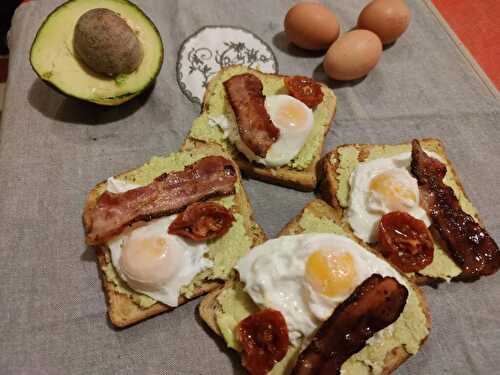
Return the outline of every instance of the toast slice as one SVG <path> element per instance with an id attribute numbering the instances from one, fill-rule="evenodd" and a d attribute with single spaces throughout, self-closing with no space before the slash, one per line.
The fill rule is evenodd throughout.
<path id="1" fill-rule="evenodd" d="M 230 231 L 220 238 L 209 243 L 209 257 L 220 259 L 228 258 L 227 271 L 221 271 L 221 265 L 214 264 L 219 268 L 218 272 L 203 272 L 196 276 L 193 282 L 179 298 L 179 304 L 185 303 L 221 286 L 225 280 L 230 279 L 233 275 L 232 267 L 238 258 L 238 253 L 231 255 L 230 239 L 234 237 L 239 241 L 241 253 L 246 253 L 249 249 L 265 240 L 265 235 L 262 229 L 253 219 L 253 212 L 241 182 L 241 177 L 238 171 L 238 179 L 236 183 L 236 192 L 232 196 L 211 199 L 217 200 L 229 208 L 237 219 Z M 117 327 L 125 327 L 166 311 L 172 310 L 173 308 L 142 294 L 135 292 L 120 279 L 112 264 L 110 252 L 108 246 L 99 246 L 95 248 L 104 291 L 107 299 L 109 320 Z M 175 170 L 181 170 L 188 165 L 205 156 L 212 155 L 220 155 L 230 158 L 218 145 L 208 143 L 165 157 L 155 157 L 143 166 L 137 169 L 116 176 L 116 178 L 143 185 L 149 183 L 156 177 L 163 173 Z M 83 217 L 84 225 L 88 229 L 89 216 L 99 197 L 106 189 L 106 180 L 95 186 L 88 195 L 85 205 Z"/>
<path id="2" fill-rule="evenodd" d="M 405 360 L 418 351 L 425 341 L 431 329 L 431 318 L 426 299 L 418 287 L 409 280 L 410 296 L 402 314 L 394 324 L 392 329 L 371 339 L 369 343 L 359 352 L 352 356 L 342 367 L 342 373 L 347 375 L 356 373 L 377 374 L 389 374 L 402 364 Z M 232 333 L 228 331 L 228 327 L 235 327 L 239 321 L 258 309 L 253 303 L 243 290 L 241 284 L 237 281 L 232 281 L 225 284 L 224 288 L 212 292 L 205 296 L 199 306 L 199 314 L 210 329 L 223 338 L 227 345 L 233 349 L 240 350 L 230 338 Z M 279 234 L 281 236 L 312 232 L 324 233 L 333 232 L 351 237 L 343 222 L 338 220 L 338 212 L 323 200 L 315 199 L 305 206 L 302 212 L 288 223 Z M 290 347 L 289 351 L 283 360 L 274 367 L 270 374 L 274 375 L 289 374 L 293 368 L 300 349 Z M 238 296 L 241 306 L 233 310 L 234 317 L 228 318 L 224 315 L 231 302 L 235 306 L 235 301 L 231 301 L 227 296 Z M 237 314 L 240 320 L 234 321 Z"/>
<path id="3" fill-rule="evenodd" d="M 232 111 L 223 86 L 223 82 L 235 75 L 250 73 L 258 77 L 262 82 L 264 87 L 263 91 L 264 95 L 287 94 L 282 75 L 267 74 L 240 65 L 236 65 L 222 69 L 210 80 L 204 96 L 201 115 L 193 122 L 193 126 L 185 141 L 186 145 L 195 144 L 199 142 L 216 142 L 220 144 L 229 152 L 240 168 L 244 175 L 270 183 L 284 186 L 303 191 L 313 191 L 317 184 L 316 168 L 321 156 L 324 140 L 333 120 L 336 109 L 336 98 L 332 90 L 325 85 L 321 83 L 324 98 L 314 111 L 314 126 L 305 144 L 295 159 L 285 166 L 274 168 L 265 167 L 250 161 L 224 136 L 224 132 L 216 125 L 211 123 L 211 119 L 226 114 Z"/>
<path id="4" fill-rule="evenodd" d="M 411 151 L 411 142 L 397 145 L 357 144 L 342 145 L 327 154 L 322 158 L 319 169 L 320 181 L 319 189 L 321 195 L 329 204 L 333 206 L 340 220 L 345 221 L 344 215 L 348 206 L 349 196 L 349 177 L 358 163 L 383 157 L 387 157 Z M 460 276 L 461 270 L 446 253 L 446 246 L 439 238 L 438 234 L 431 228 L 435 246 L 434 261 L 420 272 L 405 274 L 419 285 L 435 284 L 445 280 L 449 280 Z M 466 195 L 455 168 L 447 156 L 442 142 L 437 139 L 430 138 L 419 141 L 424 149 L 438 155 L 447 167 L 447 174 L 444 182 L 453 189 L 460 202 L 462 209 L 473 217 L 477 222 L 481 223 L 478 213 Z M 346 228 L 352 233 L 349 225 L 345 223 Z M 379 252 L 376 243 L 373 248 Z"/>

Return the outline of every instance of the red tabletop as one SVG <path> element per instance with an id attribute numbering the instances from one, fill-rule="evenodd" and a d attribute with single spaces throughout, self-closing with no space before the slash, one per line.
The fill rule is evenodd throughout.
<path id="1" fill-rule="evenodd" d="M 452 29 L 498 89 L 500 88 L 500 0 L 482 0 L 478 1 L 464 0 L 431 0 Z"/>

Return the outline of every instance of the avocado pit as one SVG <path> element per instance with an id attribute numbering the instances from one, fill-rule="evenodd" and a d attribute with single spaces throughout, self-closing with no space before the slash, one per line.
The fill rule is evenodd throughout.
<path id="1" fill-rule="evenodd" d="M 77 56 L 85 65 L 95 72 L 111 77 L 115 77 L 121 74 L 128 74 L 134 72 L 139 66 L 143 58 L 143 49 L 135 33 L 126 22 L 116 13 L 108 9 L 102 8 L 97 8 L 88 11 L 79 18 L 75 27 L 74 32 L 73 46 Z"/>

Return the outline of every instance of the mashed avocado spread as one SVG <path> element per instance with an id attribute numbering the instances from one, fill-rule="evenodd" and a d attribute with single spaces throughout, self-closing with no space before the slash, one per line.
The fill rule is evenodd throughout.
<path id="1" fill-rule="evenodd" d="M 397 321 L 372 337 L 361 351 L 352 356 L 342 366 L 341 373 L 350 375 L 375 374 L 381 373 L 386 355 L 396 348 L 401 346 L 410 354 L 415 354 L 418 350 L 422 341 L 428 334 L 427 319 L 414 290 L 410 289 L 406 306 Z M 220 308 L 216 313 L 216 320 L 220 330 L 228 346 L 236 350 L 241 350 L 235 336 L 235 328 L 240 321 L 258 309 L 250 298 L 243 290 L 243 286 L 238 283 L 229 288 L 224 289 L 217 298 Z M 298 223 L 304 233 L 326 233 L 345 234 L 342 228 L 327 217 L 316 216 L 313 212 L 319 212 L 323 209 L 328 209 L 325 203 L 316 200 L 314 211 L 306 210 Z M 287 374 L 293 367 L 300 348 L 291 346 L 285 358 L 273 368 L 270 374 L 274 375 Z"/>
<path id="2" fill-rule="evenodd" d="M 223 131 L 216 125 L 210 123 L 208 118 L 215 118 L 223 115 L 229 118 L 233 117 L 232 110 L 229 103 L 226 99 L 226 95 L 223 86 L 223 82 L 235 75 L 246 73 L 248 69 L 242 66 L 235 66 L 226 70 L 214 77 L 210 83 L 209 90 L 209 95 L 205 101 L 206 105 L 204 111 L 198 118 L 194 120 L 192 128 L 189 135 L 191 138 L 207 142 L 216 142 L 220 144 L 229 152 L 234 155 L 237 151 L 225 136 Z M 314 120 L 314 125 L 304 145 L 299 153 L 287 166 L 299 170 L 306 169 L 319 153 L 323 141 L 325 128 L 329 125 L 331 114 L 331 103 L 334 103 L 334 95 L 332 91 L 323 87 L 324 99 L 313 112 Z M 261 79 L 263 86 L 263 94 L 267 96 L 287 93 L 283 78 L 277 76 L 273 76 L 251 72 Z"/>
<path id="3" fill-rule="evenodd" d="M 215 263 L 213 267 L 199 273 L 189 285 L 184 286 L 180 293 L 189 298 L 204 281 L 218 279 L 224 280 L 229 277 L 237 260 L 247 253 L 252 245 L 252 241 L 246 233 L 246 217 L 239 213 L 234 213 L 235 221 L 229 231 L 223 237 L 208 242 L 208 248 L 207 257 Z M 207 155 L 225 155 L 218 147 L 203 147 L 205 148 L 171 154 L 166 157 L 153 157 L 148 163 L 137 169 L 119 176 L 118 178 L 135 184 L 146 185 L 152 182 L 155 177 L 167 172 L 178 171 Z M 133 302 L 146 309 L 157 302 L 154 299 L 134 291 L 127 286 L 119 277 L 110 260 L 103 270 L 107 280 L 113 283 L 116 292 L 128 295 Z M 236 194 L 216 199 L 228 209 L 237 206 L 242 186 L 237 181 L 236 188 Z M 100 192 L 105 190 L 106 186 L 104 183 Z"/>
<path id="4" fill-rule="evenodd" d="M 340 205 L 345 208 L 348 207 L 350 190 L 349 179 L 356 166 L 360 163 L 358 159 L 359 152 L 354 146 L 343 146 L 338 149 L 339 167 L 336 172 L 338 185 L 337 194 L 337 199 Z M 462 271 L 445 252 L 445 250 L 436 242 L 434 243 L 435 249 L 433 262 L 429 265 L 418 273 L 425 276 L 435 277 L 448 280 L 459 275 Z M 476 210 L 467 198 L 457 182 L 457 177 L 455 176 L 451 167 L 447 162 L 444 157 L 444 152 L 438 142 L 431 140 L 421 142 L 425 150 L 443 156 L 442 161 L 446 163 L 448 171 L 444 179 L 445 184 L 451 187 L 459 200 L 461 208 L 477 220 L 478 220 L 478 215 Z M 411 145 L 407 144 L 401 145 L 376 145 L 371 148 L 364 161 L 368 161 L 380 158 L 386 158 L 411 151 Z M 334 164 L 335 160 L 330 160 Z"/>

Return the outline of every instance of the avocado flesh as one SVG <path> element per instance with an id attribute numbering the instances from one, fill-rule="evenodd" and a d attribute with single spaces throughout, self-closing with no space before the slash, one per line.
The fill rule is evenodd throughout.
<path id="1" fill-rule="evenodd" d="M 103 105 L 117 105 L 127 101 L 139 94 L 151 84 L 159 73 L 163 60 L 163 44 L 157 29 L 151 21 L 138 7 L 126 0 L 71 0 L 53 11 L 47 18 L 39 29 L 32 46 L 30 56 L 31 65 L 39 77 L 66 95 Z M 138 68 L 132 73 L 111 78 L 94 72 L 83 64 L 76 56 L 73 46 L 73 40 L 74 28 L 80 16 L 89 10 L 96 8 L 107 8 L 119 14 L 135 32 L 142 46 L 144 57 Z"/>

